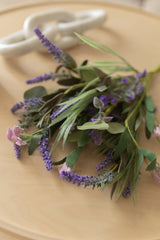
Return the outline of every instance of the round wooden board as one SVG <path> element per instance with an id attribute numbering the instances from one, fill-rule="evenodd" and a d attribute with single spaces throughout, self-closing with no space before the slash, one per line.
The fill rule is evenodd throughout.
<path id="1" fill-rule="evenodd" d="M 90 189 L 84 189 L 68 183 L 59 178 L 57 169 L 47 172 L 38 151 L 29 158 L 26 150 L 23 154 L 22 158 L 19 162 L 14 156 L 12 145 L 6 138 L 6 131 L 8 126 L 12 127 L 18 121 L 10 112 L 11 106 L 22 99 L 24 90 L 30 87 L 25 85 L 25 80 L 44 73 L 50 72 L 56 65 L 49 54 L 30 53 L 24 56 L 10 59 L 0 58 L 0 105 L 1 121 L 0 136 L 1 139 L 0 146 L 0 233 L 1 239 L 10 240 L 28 239 L 77 240 L 93 240 L 102 239 L 119 240 L 123 239 L 138 240 L 156 239 L 160 238 L 160 206 L 159 202 L 160 196 L 160 186 L 154 183 L 150 174 L 143 171 L 140 179 L 139 188 L 136 194 L 136 205 L 134 206 L 131 199 L 127 200 L 122 198 L 118 201 L 110 200 L 110 188 L 106 189 L 102 192 Z M 10 34 L 22 28 L 25 18 L 29 15 L 36 12 L 47 10 L 53 8 L 62 8 L 74 12 L 89 9 L 104 8 L 107 12 L 108 18 L 102 27 L 88 31 L 84 34 L 89 38 L 108 45 L 126 58 L 137 68 L 141 71 L 145 68 L 150 70 L 160 63 L 160 18 L 152 15 L 146 14 L 140 11 L 99 2 L 89 2 L 63 1 L 48 4 L 41 4 L 12 10 L 1 14 L 0 23 L 0 38 Z M 102 158 L 101 156 L 96 156 L 90 145 L 83 153 L 82 157 L 77 167 L 77 172 L 81 174 L 97 174 L 94 170 L 96 165 Z M 83 44 L 67 51 L 80 63 L 83 59 L 96 60 L 103 60 L 109 58 L 104 53 L 98 52 Z M 156 106 L 160 108 L 160 97 L 159 93 L 160 85 L 158 74 L 151 88 L 151 94 L 156 102 Z M 141 142 L 143 146 L 147 147 L 157 153 L 159 158 L 160 153 L 158 144 L 153 138 L 149 141 L 142 136 Z M 53 157 L 55 159 L 60 159 L 64 153 L 60 145 L 56 150 Z M 70 152 L 71 146 L 67 146 L 66 151 Z M 51 88 L 51 83 L 45 86 Z M 160 119 L 159 112 L 156 116 Z"/>

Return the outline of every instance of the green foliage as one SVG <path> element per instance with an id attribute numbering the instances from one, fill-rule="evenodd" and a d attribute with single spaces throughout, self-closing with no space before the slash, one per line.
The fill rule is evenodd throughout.
<path id="1" fill-rule="evenodd" d="M 94 129 L 101 130 L 108 130 L 109 126 L 109 124 L 104 122 L 105 121 L 97 121 L 93 122 L 87 122 L 82 125 L 83 126 L 78 126 L 77 129 L 82 130 Z"/>
<path id="2" fill-rule="evenodd" d="M 35 150 L 37 147 L 40 140 L 42 136 L 43 135 L 33 135 L 30 141 L 30 142 L 28 150 L 29 155 L 32 155 Z"/>
<path id="3" fill-rule="evenodd" d="M 47 93 L 46 89 L 45 88 L 41 86 L 37 86 L 37 87 L 30 88 L 30 89 L 24 92 L 24 99 L 34 98 L 38 97 L 36 98 L 40 98 L 46 95 Z"/>
<path id="4" fill-rule="evenodd" d="M 73 167 L 77 161 L 81 153 L 82 149 L 81 147 L 78 147 L 74 149 L 66 158 L 66 163 L 67 167 Z"/>

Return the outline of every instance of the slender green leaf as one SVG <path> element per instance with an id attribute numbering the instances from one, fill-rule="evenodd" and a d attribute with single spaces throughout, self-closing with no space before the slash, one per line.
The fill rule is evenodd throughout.
<path id="1" fill-rule="evenodd" d="M 130 136 L 129 138 L 128 132 L 126 129 L 121 135 L 120 139 L 114 153 L 113 160 L 116 161 L 120 155 L 124 152 L 127 147 L 127 141 L 128 143 Z"/>
<path id="2" fill-rule="evenodd" d="M 144 158 L 143 154 L 143 150 L 144 149 L 140 148 L 138 150 L 138 158 L 137 171 L 137 179 L 140 172 L 141 167 L 143 163 Z"/>
<path id="3" fill-rule="evenodd" d="M 155 117 L 154 113 L 147 111 L 146 112 L 146 126 L 150 133 L 152 133 L 154 129 L 155 121 Z"/>
<path id="4" fill-rule="evenodd" d="M 72 151 L 66 158 L 66 163 L 67 167 L 73 167 L 77 161 L 81 153 L 82 149 L 81 147 L 78 147 Z"/>

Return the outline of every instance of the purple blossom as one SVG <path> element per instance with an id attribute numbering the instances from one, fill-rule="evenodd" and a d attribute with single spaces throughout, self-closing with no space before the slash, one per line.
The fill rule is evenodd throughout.
<path id="1" fill-rule="evenodd" d="M 113 180 L 113 173 L 108 171 L 102 175 L 101 173 L 98 177 L 96 177 L 90 176 L 92 177 L 87 176 L 79 175 L 75 173 L 66 171 L 62 171 L 59 176 L 69 182 L 72 182 L 73 184 L 77 184 L 78 186 L 83 185 L 85 187 L 93 185 L 93 190 L 95 186 L 99 187 L 103 183 L 109 182 Z"/>
<path id="2" fill-rule="evenodd" d="M 144 71 L 142 73 L 138 73 L 134 76 L 140 78 L 141 78 L 145 77 L 147 72 L 145 68 Z"/>
<path id="3" fill-rule="evenodd" d="M 23 108 L 24 107 L 24 103 L 22 102 L 18 103 L 14 104 L 16 105 L 12 105 L 14 106 L 10 109 L 13 114 L 17 111 Z"/>
<path id="4" fill-rule="evenodd" d="M 137 94 L 135 95 L 138 95 L 144 91 L 144 87 L 140 82 L 136 87 L 135 93 Z"/>
<path id="5" fill-rule="evenodd" d="M 104 160 L 96 166 L 96 170 L 98 171 L 106 166 L 111 163 L 112 163 L 113 158 L 112 153 L 113 153 L 113 149 L 109 149 L 109 150 Z"/>
<path id="6" fill-rule="evenodd" d="M 50 79 L 54 79 L 54 77 L 53 73 L 48 73 L 50 74 L 45 74 L 41 76 L 38 76 L 32 79 L 27 80 L 26 83 L 29 84 L 37 83 L 49 80 Z"/>
<path id="7" fill-rule="evenodd" d="M 46 168 L 47 170 L 51 170 L 53 167 L 52 159 L 49 151 L 49 144 L 48 140 L 50 139 L 46 138 L 41 138 L 40 142 L 39 143 L 39 147 L 40 151 L 42 154 L 43 159 L 45 163 Z"/>
<path id="8" fill-rule="evenodd" d="M 124 196 L 122 197 L 128 198 L 130 196 L 131 192 L 130 186 L 130 182 L 128 182 L 128 184 L 124 190 L 122 194 Z"/>
<path id="9" fill-rule="evenodd" d="M 89 135 L 91 135 L 92 142 L 97 145 L 98 145 L 98 146 L 102 144 L 102 131 L 95 129 L 89 129 L 88 132 Z"/>
<path id="10" fill-rule="evenodd" d="M 43 46 L 47 48 L 49 53 L 54 56 L 54 59 L 58 61 L 56 62 L 61 62 L 66 64 L 66 60 L 64 52 L 61 50 L 49 40 L 46 38 L 38 28 L 35 28 L 34 31 L 38 37 Z"/>
<path id="11" fill-rule="evenodd" d="M 111 100 L 111 104 L 116 104 L 117 103 L 117 99 L 115 98 L 114 98 Z"/>
<path id="12" fill-rule="evenodd" d="M 18 145 L 14 142 L 13 146 L 14 146 L 15 155 L 17 159 L 20 159 L 21 154 L 21 150 L 19 145 Z"/>
<path id="13" fill-rule="evenodd" d="M 62 105 L 55 110 L 54 112 L 50 115 L 50 117 L 52 120 L 54 119 L 62 113 L 63 113 L 66 109 L 63 110 L 63 111 L 60 112 L 60 111 L 65 105 Z M 60 113 L 59 112 L 60 112 Z"/>
<path id="14" fill-rule="evenodd" d="M 26 110 L 30 107 L 37 106 L 38 103 L 41 103 L 41 98 L 31 98 L 29 99 L 25 99 L 24 102 L 21 102 L 16 104 L 10 109 L 13 114 L 17 111 L 23 108 Z"/>
<path id="15" fill-rule="evenodd" d="M 127 82 L 128 84 L 128 79 L 126 77 L 122 77 L 124 78 L 121 78 L 121 82 L 126 84 Z"/>
<path id="16" fill-rule="evenodd" d="M 105 108 L 108 104 L 116 104 L 117 102 L 117 98 L 111 94 L 109 93 L 105 95 L 102 95 L 101 94 L 100 99 L 103 103 Z"/>

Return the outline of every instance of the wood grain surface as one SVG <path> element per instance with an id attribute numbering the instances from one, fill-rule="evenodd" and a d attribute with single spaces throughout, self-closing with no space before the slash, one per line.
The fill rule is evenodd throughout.
<path id="1" fill-rule="evenodd" d="M 102 192 L 90 189 L 84 189 L 68 183 L 59 178 L 57 169 L 47 173 L 38 150 L 30 157 L 28 157 L 26 148 L 23 154 L 21 160 L 17 160 L 14 156 L 12 145 L 6 138 L 6 131 L 8 126 L 12 127 L 18 121 L 10 112 L 11 106 L 22 99 L 23 95 L 23 91 L 30 87 L 25 85 L 25 80 L 44 73 L 50 72 L 56 65 L 48 54 L 41 54 L 34 52 L 24 56 L 11 59 L 0 58 L 0 124 L 1 122 L 0 132 L 0 239 L 9 240 L 25 240 L 29 239 L 44 240 L 103 240 L 107 239 L 112 240 L 155 240 L 160 238 L 160 206 L 159 202 L 160 196 L 160 186 L 154 183 L 150 174 L 143 171 L 140 178 L 139 188 L 136 194 L 136 206 L 134 207 L 131 199 L 127 200 L 122 198 L 118 201 L 110 200 L 110 188 L 106 189 Z M 160 63 L 160 18 L 149 15 L 137 10 L 133 10 L 109 4 L 97 2 L 92 2 L 80 3 L 73 1 L 57 3 L 48 3 L 19 8 L 1 14 L 0 23 L 0 38 L 17 31 L 22 28 L 25 18 L 29 15 L 36 12 L 58 7 L 75 12 L 87 9 L 102 8 L 106 10 L 108 14 L 108 19 L 102 27 L 88 31 L 84 34 L 89 38 L 108 45 L 126 58 L 137 68 L 141 71 L 145 68 L 150 70 Z M 83 153 L 76 170 L 80 174 L 96 174 L 95 167 L 102 157 L 96 155 L 91 145 Z M 83 59 L 96 60 L 101 60 L 108 59 L 109 57 L 83 44 L 67 51 L 78 60 L 79 64 Z M 156 106 L 160 108 L 160 96 L 159 92 L 160 86 L 159 75 L 157 75 L 151 87 L 151 94 L 156 102 Z M 153 138 L 149 141 L 144 138 L 142 130 L 141 145 L 147 147 L 157 153 L 159 159 L 160 153 L 160 148 L 158 143 Z M 72 146 L 68 145 L 64 150 L 59 145 L 53 155 L 53 159 L 59 160 L 66 153 L 71 150 Z M 45 86 L 50 89 L 56 86 L 53 82 Z M 157 117 L 160 121 L 160 114 L 158 110 Z"/>

